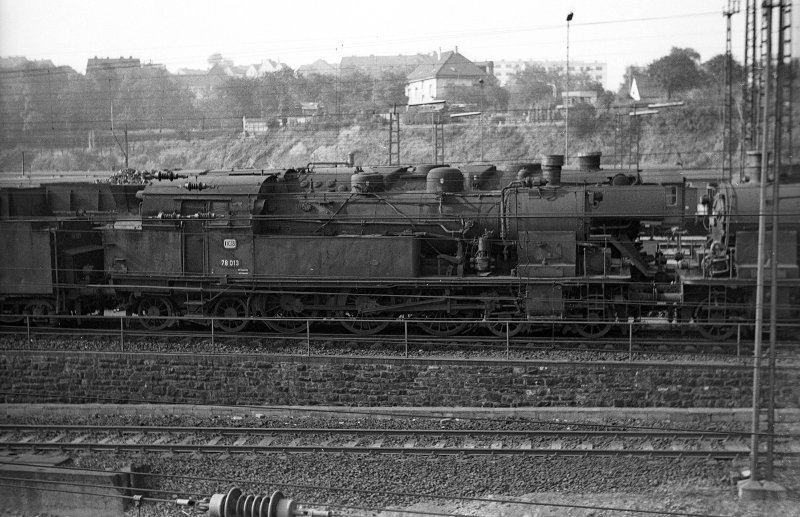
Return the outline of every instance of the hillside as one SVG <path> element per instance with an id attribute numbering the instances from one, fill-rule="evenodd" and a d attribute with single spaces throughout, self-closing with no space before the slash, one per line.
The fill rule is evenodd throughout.
<path id="1" fill-rule="evenodd" d="M 309 162 L 344 161 L 350 152 L 355 152 L 357 165 L 388 164 L 389 125 L 372 124 L 344 126 L 337 133 L 335 129 L 277 128 L 265 136 L 246 138 L 235 135 L 205 139 L 178 138 L 131 142 L 130 147 L 129 166 L 138 169 L 178 168 L 274 168 L 303 166 Z M 637 131 L 634 117 L 621 118 L 611 114 L 600 114 L 589 120 L 577 120 L 570 125 L 569 155 L 573 157 L 586 152 L 602 151 L 604 167 L 613 167 L 615 163 L 635 164 L 636 139 L 639 134 L 640 166 L 666 165 L 672 166 L 679 162 L 685 167 L 718 167 L 722 149 L 721 121 L 714 114 L 685 109 L 680 112 L 660 114 L 642 121 Z M 564 123 L 541 125 L 485 121 L 483 132 L 483 161 L 501 166 L 513 162 L 538 161 L 541 154 L 564 154 Z M 79 170 L 115 170 L 124 167 L 124 157 L 117 146 L 48 149 L 43 147 L 0 150 L 0 170 L 10 172 L 21 171 L 23 151 L 27 170 L 48 171 Z M 444 125 L 445 161 L 455 164 L 481 161 L 481 131 L 477 120 Z M 433 131 L 431 124 L 402 124 L 401 129 L 401 162 L 405 164 L 433 162 Z"/>

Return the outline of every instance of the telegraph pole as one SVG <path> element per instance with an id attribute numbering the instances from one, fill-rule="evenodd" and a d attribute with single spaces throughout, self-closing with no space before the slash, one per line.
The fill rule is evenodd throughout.
<path id="1" fill-rule="evenodd" d="M 484 160 L 484 129 L 483 125 L 484 113 L 483 115 L 484 107 L 484 80 L 482 77 L 479 81 L 481 98 L 480 101 L 480 111 L 481 109 L 480 117 L 480 160 L 482 164 Z"/>
<path id="2" fill-rule="evenodd" d="M 566 87 L 564 93 L 565 115 L 565 164 L 569 159 L 569 32 L 570 22 L 573 18 L 573 12 L 569 12 L 566 18 L 567 26 L 566 62 Z"/>
<path id="3" fill-rule="evenodd" d="M 753 380 L 751 436 L 750 473 L 749 483 L 760 487 L 758 469 L 760 422 L 761 368 L 764 297 L 764 263 L 766 248 L 766 237 L 765 233 L 766 221 L 766 192 L 768 179 L 769 151 L 768 141 L 769 137 L 769 128 L 768 124 L 769 112 L 766 108 L 769 104 L 771 67 L 771 37 L 767 37 L 764 66 L 764 108 L 764 126 L 762 130 L 762 149 L 761 176 L 759 188 L 757 272 L 756 287 L 754 351 L 753 368 Z M 771 33 L 772 19 L 772 9 L 765 5 L 764 15 L 765 19 L 767 36 Z"/>

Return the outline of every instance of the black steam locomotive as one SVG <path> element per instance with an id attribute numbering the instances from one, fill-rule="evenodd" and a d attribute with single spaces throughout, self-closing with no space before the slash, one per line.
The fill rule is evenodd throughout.
<path id="1" fill-rule="evenodd" d="M 403 319 L 432 335 L 456 335 L 474 327 L 475 320 L 497 335 L 514 335 L 536 326 L 537 321 L 562 320 L 565 327 L 585 337 L 602 337 L 618 322 L 691 322 L 707 338 L 726 338 L 751 317 L 754 288 L 751 221 L 740 220 L 746 189 L 692 187 L 676 172 L 639 177 L 603 172 L 597 163 L 578 171 L 562 171 L 563 157 L 550 154 L 542 162 L 504 173 L 491 166 L 352 167 L 311 165 L 289 170 L 159 173 L 146 185 L 60 183 L 0 190 L 0 232 L 10 245 L 0 248 L 0 319 L 12 323 L 28 316 L 44 322 L 50 314 L 84 314 L 122 306 L 145 327 L 155 331 L 174 325 L 181 315 L 202 323 L 212 316 L 217 327 L 226 332 L 241 331 L 256 317 L 278 332 L 305 330 L 307 319 L 332 318 L 355 334 L 374 334 Z M 782 316 L 789 317 L 797 287 L 797 221 L 781 229 L 780 267 Z"/>

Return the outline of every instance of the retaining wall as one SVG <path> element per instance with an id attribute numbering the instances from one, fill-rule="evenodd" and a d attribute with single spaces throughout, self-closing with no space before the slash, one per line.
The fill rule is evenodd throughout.
<path id="1" fill-rule="evenodd" d="M 580 407 L 746 407 L 752 404 L 752 367 L 725 363 L 701 363 L 679 366 L 673 363 L 637 362 L 570 363 L 561 361 L 488 361 L 384 358 L 344 356 L 232 355 L 202 356 L 187 354 L 160 354 L 85 352 L 4 351 L 0 359 L 1 402 L 57 402 L 170 403 L 244 405 L 446 406 L 521 407 L 569 406 Z M 796 369 L 777 369 L 776 407 L 800 407 L 800 385 Z"/>

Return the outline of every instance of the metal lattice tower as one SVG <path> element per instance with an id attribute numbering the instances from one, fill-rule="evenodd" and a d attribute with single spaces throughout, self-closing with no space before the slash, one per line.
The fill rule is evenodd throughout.
<path id="1" fill-rule="evenodd" d="M 432 120 L 434 132 L 434 138 L 433 147 L 434 149 L 433 164 L 444 164 L 445 145 L 444 136 L 444 127 L 441 116 L 437 113 L 432 113 Z"/>
<path id="2" fill-rule="evenodd" d="M 774 142 L 773 137 L 778 133 L 771 133 L 775 128 L 775 111 L 769 100 L 774 93 L 773 89 L 775 85 L 774 78 L 776 71 L 773 60 L 774 46 L 774 22 L 772 5 L 769 0 L 762 3 L 760 35 L 760 56 L 759 61 L 762 80 L 759 85 L 756 110 L 760 115 L 760 124 L 756 133 L 759 139 L 756 144 L 760 147 L 759 142 Z M 771 157 L 762 155 L 761 159 L 769 162 Z M 768 166 L 768 179 L 771 178 L 769 165 Z"/>
<path id="3" fill-rule="evenodd" d="M 726 10 L 722 13 L 726 18 L 726 43 L 725 66 L 725 76 L 726 92 L 723 117 L 724 122 L 723 145 L 723 156 L 722 171 L 730 181 L 733 175 L 732 167 L 733 159 L 733 148 L 732 141 L 733 135 L 732 128 L 733 98 L 732 55 L 732 45 L 731 22 L 732 16 L 740 11 L 740 4 L 739 0 L 728 0 L 728 4 Z"/>
<path id="4" fill-rule="evenodd" d="M 740 181 L 744 180 L 745 153 L 748 151 L 758 148 L 758 98 L 760 87 L 760 76 L 755 55 L 758 42 L 758 32 L 756 28 L 757 0 L 747 0 L 745 10 L 745 38 L 743 71 L 745 75 L 742 88 L 742 123 L 740 153 Z"/>
<path id="5" fill-rule="evenodd" d="M 762 139 L 767 131 L 767 140 L 770 144 L 772 157 L 762 157 L 762 159 L 770 159 L 773 163 L 771 179 L 782 163 L 790 163 L 792 151 L 792 102 L 791 25 L 791 0 L 778 0 L 771 3 L 765 2 L 762 8 L 761 47 L 761 62 L 762 66 L 770 60 L 773 72 L 767 81 L 772 85 L 768 93 L 766 89 L 767 85 L 762 82 L 759 93 L 757 109 L 761 114 L 763 121 L 757 132 Z M 768 22 L 768 11 L 772 13 L 773 23 Z M 771 45 L 776 51 L 768 52 Z M 767 44 L 770 38 L 772 45 Z M 764 99 L 771 99 L 768 103 Z"/>
<path id="6" fill-rule="evenodd" d="M 390 112 L 389 125 L 389 165 L 400 165 L 400 116 L 397 112 L 396 105 L 395 105 L 392 112 Z"/>
<path id="7" fill-rule="evenodd" d="M 775 164 L 785 163 L 791 164 L 793 157 L 792 123 L 793 89 L 792 51 L 791 30 L 792 26 L 791 7 L 791 0 L 781 0 L 778 18 L 778 51 L 776 69 L 776 89 L 775 93 L 776 127 L 775 155 L 778 159 Z"/>

